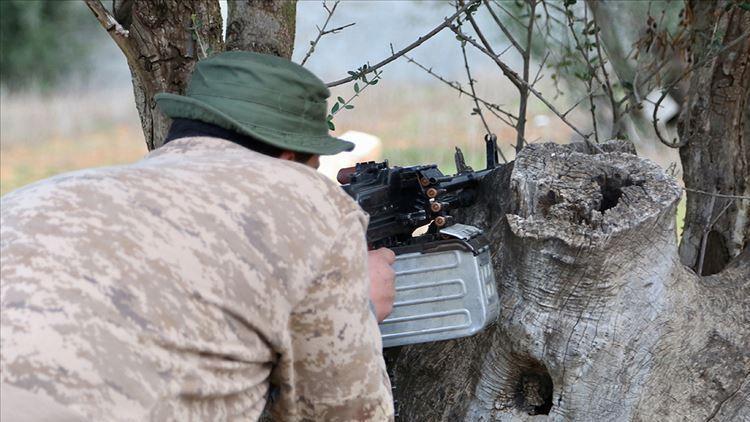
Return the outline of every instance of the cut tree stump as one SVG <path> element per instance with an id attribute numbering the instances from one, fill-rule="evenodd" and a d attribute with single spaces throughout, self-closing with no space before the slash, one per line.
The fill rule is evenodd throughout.
<path id="1" fill-rule="evenodd" d="M 524 149 L 514 162 L 499 168 L 482 183 L 479 203 L 457 215 L 457 220 L 486 229 L 494 248 L 493 262 L 502 309 L 497 323 L 475 337 L 387 350 L 392 366 L 399 419 L 405 421 L 566 421 L 750 420 L 750 251 L 746 250 L 718 275 L 700 278 L 679 262 L 674 213 L 682 191 L 676 181 L 651 161 L 637 157 L 631 143 L 613 140 L 601 145 L 603 153 L 596 154 L 584 145 L 533 144 Z"/>

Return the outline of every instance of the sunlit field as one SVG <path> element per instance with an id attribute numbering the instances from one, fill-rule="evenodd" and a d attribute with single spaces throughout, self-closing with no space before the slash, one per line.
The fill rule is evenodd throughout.
<path id="1" fill-rule="evenodd" d="M 131 90 L 122 88 L 108 92 L 99 91 L 42 96 L 26 94 L 3 95 L 0 104 L 0 193 L 4 194 L 27 184 L 61 173 L 84 168 L 131 163 L 147 154 Z M 354 100 L 355 109 L 336 114 L 336 134 L 357 130 L 378 136 L 383 144 L 383 156 L 396 166 L 436 162 L 445 173 L 455 172 L 453 157 L 456 145 L 462 149 L 468 164 L 477 169 L 484 167 L 484 128 L 477 116 L 469 115 L 473 105 L 469 98 L 459 96 L 450 89 L 430 84 L 391 86 L 385 81 Z M 570 142 L 572 131 L 541 105 L 531 102 L 526 138 L 531 142 Z M 512 160 L 515 131 L 490 115 L 488 119 L 506 157 Z M 640 154 L 652 159 L 665 168 L 678 159 L 674 151 L 649 144 L 637 146 Z M 489 99 L 513 109 L 514 105 L 506 87 L 498 86 L 486 94 Z M 350 95 L 350 87 L 339 87 L 333 91 L 333 97 Z M 678 212 L 678 227 L 685 212 L 683 203 Z M 572 117 L 579 122 L 585 122 L 585 114 Z"/>

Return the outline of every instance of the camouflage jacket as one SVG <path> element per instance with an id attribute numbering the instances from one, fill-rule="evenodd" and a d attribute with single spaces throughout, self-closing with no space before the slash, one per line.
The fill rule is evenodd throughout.
<path id="1" fill-rule="evenodd" d="M 217 138 L 183 138 L 169 143 L 133 165 L 67 173 L 20 189 L 3 197 L 1 226 L 2 286 L 0 375 L 3 383 L 50 398 L 90 420 L 252 420 L 260 417 L 272 389 L 270 411 L 274 420 L 391 420 L 393 409 L 377 324 L 368 307 L 364 214 L 341 189 L 310 168 L 297 163 L 270 158 Z"/>

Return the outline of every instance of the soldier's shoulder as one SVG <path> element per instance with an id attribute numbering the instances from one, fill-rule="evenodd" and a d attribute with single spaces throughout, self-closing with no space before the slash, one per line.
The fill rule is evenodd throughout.
<path id="1" fill-rule="evenodd" d="M 325 203 L 337 210 L 339 215 L 343 216 L 352 212 L 360 211 L 359 207 L 353 199 L 347 194 L 344 191 L 340 185 L 315 169 L 309 166 L 295 162 L 275 159 L 271 159 L 278 165 L 282 172 L 288 176 L 289 180 L 292 184 L 300 187 L 297 193 L 308 196 L 316 195 L 313 199 L 319 199 L 318 203 Z"/>

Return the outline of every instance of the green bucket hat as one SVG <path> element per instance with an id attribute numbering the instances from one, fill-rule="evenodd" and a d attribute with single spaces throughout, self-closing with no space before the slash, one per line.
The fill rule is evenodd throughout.
<path id="1" fill-rule="evenodd" d="M 224 52 L 198 62 L 194 70 L 185 95 L 159 93 L 154 97 L 160 109 L 171 118 L 187 118 L 205 122 L 252 137 L 279 148 L 293 151 L 326 155 L 354 149 L 352 143 L 328 135 L 326 98 L 331 94 L 323 82 L 308 70 L 288 60 L 274 56 L 242 51 Z"/>

